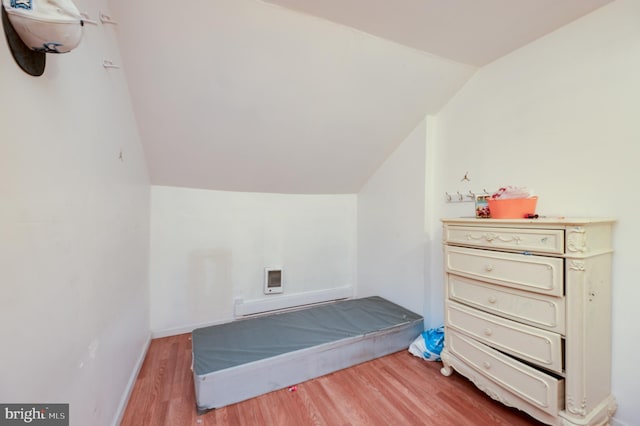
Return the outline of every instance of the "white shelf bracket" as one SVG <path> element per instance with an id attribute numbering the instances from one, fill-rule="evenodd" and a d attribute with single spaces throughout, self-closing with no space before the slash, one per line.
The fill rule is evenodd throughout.
<path id="1" fill-rule="evenodd" d="M 100 21 L 104 24 L 109 24 L 115 25 L 119 24 L 115 21 L 113 19 L 110 15 L 101 11 L 100 12 L 99 17 L 100 15 Z"/>
<path id="2" fill-rule="evenodd" d="M 113 63 L 113 61 L 104 59 L 106 60 L 103 60 L 103 67 L 106 69 L 118 69 L 121 67 L 118 65 Z"/>

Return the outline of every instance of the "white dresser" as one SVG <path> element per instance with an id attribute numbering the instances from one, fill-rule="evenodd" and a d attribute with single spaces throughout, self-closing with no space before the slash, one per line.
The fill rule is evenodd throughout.
<path id="1" fill-rule="evenodd" d="M 526 412 L 543 423 L 554 425 L 607 425 L 616 408 L 616 402 L 610 391 L 611 352 L 610 335 L 611 300 L 610 283 L 612 249 L 611 232 L 613 219 L 493 219 L 457 218 L 443 220 L 444 260 L 446 293 L 445 322 L 445 347 L 441 355 L 443 363 L 442 374 L 449 376 L 454 369 L 471 380 L 477 387 L 498 401 Z"/>

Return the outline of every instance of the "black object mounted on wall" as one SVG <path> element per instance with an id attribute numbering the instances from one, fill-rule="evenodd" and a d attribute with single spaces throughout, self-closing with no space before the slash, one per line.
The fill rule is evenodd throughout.
<path id="1" fill-rule="evenodd" d="M 82 38 L 82 31 L 84 23 L 82 15 L 78 10 L 72 0 L 2 0 L 2 23 L 7 41 L 12 54 L 18 65 L 27 73 L 33 76 L 40 76 L 44 72 L 46 60 L 45 55 L 49 53 L 59 54 L 68 52 L 78 46 Z"/>
<path id="2" fill-rule="evenodd" d="M 46 62 L 46 53 L 30 49 L 22 40 L 11 23 L 5 8 L 0 5 L 2 12 L 2 23 L 7 42 L 13 57 L 21 69 L 32 76 L 40 76 L 44 73 Z"/>

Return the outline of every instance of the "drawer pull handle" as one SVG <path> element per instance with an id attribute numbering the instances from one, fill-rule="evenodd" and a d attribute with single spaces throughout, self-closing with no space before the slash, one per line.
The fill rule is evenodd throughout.
<path id="1" fill-rule="evenodd" d="M 484 334 L 487 336 L 491 336 L 493 334 L 492 329 L 488 328 L 485 328 L 484 330 Z"/>
<path id="2" fill-rule="evenodd" d="M 491 368 L 491 364 L 487 361 L 485 361 L 484 360 L 483 365 L 485 369 L 489 369 Z"/>
<path id="3" fill-rule="evenodd" d="M 485 270 L 488 272 L 491 272 L 493 270 L 493 266 L 489 264 L 485 266 Z"/>
<path id="4" fill-rule="evenodd" d="M 495 304 L 497 302 L 497 298 L 495 296 L 491 296 L 488 298 L 488 302 L 491 304 Z"/>

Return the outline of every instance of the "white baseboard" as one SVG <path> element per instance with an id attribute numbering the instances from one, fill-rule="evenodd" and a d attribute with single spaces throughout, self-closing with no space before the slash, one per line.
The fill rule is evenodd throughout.
<path id="1" fill-rule="evenodd" d="M 143 364 L 152 339 L 151 335 L 149 335 L 144 345 L 128 381 L 125 391 L 121 399 L 112 425 L 115 426 L 119 425 L 122 421 L 127 405 L 137 378 Z"/>
<path id="2" fill-rule="evenodd" d="M 353 296 L 353 286 L 337 288 L 299 293 L 290 295 L 284 294 L 276 294 L 268 295 L 263 298 L 245 301 L 240 299 L 236 300 L 234 307 L 234 316 L 240 317 L 274 311 L 293 308 L 301 306 L 349 298 Z"/>
<path id="3" fill-rule="evenodd" d="M 214 321 L 192 324 L 189 325 L 160 330 L 153 330 L 151 335 L 153 339 L 166 337 L 173 336 L 186 333 L 191 333 L 194 329 L 204 327 L 226 323 L 231 322 L 233 318 L 218 320 Z"/>

